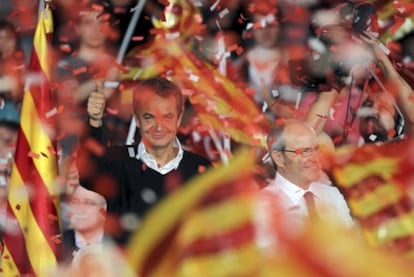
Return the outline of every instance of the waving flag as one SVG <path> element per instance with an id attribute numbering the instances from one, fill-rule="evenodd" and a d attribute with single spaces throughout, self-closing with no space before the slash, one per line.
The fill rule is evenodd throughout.
<path id="1" fill-rule="evenodd" d="M 32 54 L 29 68 L 30 74 L 24 95 L 21 116 L 21 124 L 19 130 L 16 150 L 9 190 L 6 229 L 4 233 L 4 252 L 2 256 L 2 266 L 3 276 L 44 276 L 57 265 L 57 256 L 60 243 L 59 235 L 60 231 L 58 218 L 58 200 L 55 182 L 57 174 L 57 160 L 54 139 L 54 116 L 56 112 L 53 102 L 50 88 L 51 72 L 51 44 L 53 25 L 51 10 L 47 7 L 39 16 L 38 24 L 35 31 Z"/>
<path id="2" fill-rule="evenodd" d="M 359 223 L 367 240 L 371 245 L 412 259 L 414 255 L 414 210 L 412 190 L 414 166 L 413 157 L 414 145 L 407 140 L 399 142 L 382 145 L 369 144 L 359 148 L 340 150 L 334 165 L 333 175 L 337 184 L 342 188 L 353 215 Z"/>

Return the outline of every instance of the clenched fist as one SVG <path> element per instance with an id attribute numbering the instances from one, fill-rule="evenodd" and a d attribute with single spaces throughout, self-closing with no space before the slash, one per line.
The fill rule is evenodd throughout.
<path id="1" fill-rule="evenodd" d="M 103 82 L 101 81 L 97 81 L 97 90 L 91 93 L 88 98 L 87 106 L 87 110 L 89 117 L 89 124 L 93 127 L 100 127 L 102 124 L 102 120 L 105 108 L 106 103 L 106 99 L 105 95 L 103 91 Z"/>

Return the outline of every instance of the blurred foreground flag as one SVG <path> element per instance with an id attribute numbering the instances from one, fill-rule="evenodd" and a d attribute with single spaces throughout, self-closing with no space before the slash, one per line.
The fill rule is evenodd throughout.
<path id="1" fill-rule="evenodd" d="M 358 231 L 341 228 L 327 219 L 307 226 L 302 231 L 291 227 L 288 220 L 289 214 L 284 214 L 277 197 L 258 190 L 255 178 L 251 175 L 252 159 L 248 152 L 237 152 L 227 165 L 212 169 L 199 177 L 195 178 L 165 199 L 148 214 L 128 245 L 127 256 L 129 267 L 134 269 L 136 276 L 143 277 L 167 276 L 172 277 L 192 277 L 196 276 L 221 277 L 245 276 L 249 277 L 298 276 L 335 276 L 339 277 L 358 276 L 412 276 L 412 264 L 399 256 L 379 250 L 367 244 Z"/>
<path id="2" fill-rule="evenodd" d="M 342 188 L 351 210 L 361 227 L 366 238 L 371 245 L 387 251 L 412 259 L 414 258 L 414 204 L 413 200 L 414 178 L 414 144 L 407 140 L 383 145 L 365 145 L 359 148 L 345 148 L 339 151 L 334 161 L 333 175 L 337 185 Z"/>
<path id="3" fill-rule="evenodd" d="M 54 120 L 56 113 L 56 109 L 53 103 L 50 87 L 51 73 L 51 43 L 53 28 L 52 14 L 47 6 L 46 9 L 40 12 L 38 24 L 35 31 L 32 54 L 29 67 L 30 73 L 26 86 L 21 114 L 21 124 L 19 130 L 16 150 L 9 190 L 6 227 L 4 234 L 4 251 L 2 257 L 2 271 L 4 277 L 13 276 L 44 276 L 57 265 L 57 256 L 60 245 L 60 233 L 58 211 L 58 200 L 55 181 L 58 172 L 56 150 L 54 140 Z"/>

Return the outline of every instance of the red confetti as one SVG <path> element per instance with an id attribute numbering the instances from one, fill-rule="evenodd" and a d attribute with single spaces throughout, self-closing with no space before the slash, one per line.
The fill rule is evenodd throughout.
<path id="1" fill-rule="evenodd" d="M 82 67 L 75 69 L 72 71 L 73 75 L 75 75 L 75 76 L 80 74 L 88 72 L 87 71 L 87 67 Z"/>
<path id="2" fill-rule="evenodd" d="M 56 155 L 56 152 L 52 146 L 48 146 L 47 148 L 50 154 L 51 153 L 52 155 Z"/>
<path id="3" fill-rule="evenodd" d="M 201 165 L 198 167 L 198 172 L 201 173 L 205 171 L 206 169 L 206 167 Z"/>
<path id="4" fill-rule="evenodd" d="M 102 156 L 104 154 L 105 150 L 103 146 L 100 143 L 93 139 L 87 139 L 84 144 L 85 148 L 89 150 L 93 153 L 98 156 Z"/>
<path id="5" fill-rule="evenodd" d="M 134 36 L 130 39 L 133 41 L 140 41 L 144 40 L 144 36 Z"/>
<path id="6" fill-rule="evenodd" d="M 301 149 L 296 149 L 295 152 L 297 155 L 302 155 L 303 154 L 303 150 Z"/>
<path id="7" fill-rule="evenodd" d="M 238 45 L 237 44 L 233 44 L 229 46 L 227 50 L 230 51 L 228 52 L 235 51 L 238 47 Z"/>
<path id="8" fill-rule="evenodd" d="M 111 65 L 115 67 L 123 73 L 128 73 L 129 70 L 127 69 L 122 65 L 116 62 L 113 62 L 115 63 L 111 63 L 113 64 Z"/>
<path id="9" fill-rule="evenodd" d="M 145 171 L 146 171 L 147 167 L 147 166 L 144 162 L 142 165 L 142 170 Z"/>
<path id="10" fill-rule="evenodd" d="M 126 13 L 126 8 L 122 7 L 115 7 L 114 9 L 114 13 L 117 14 Z"/>
<path id="11" fill-rule="evenodd" d="M 399 30 L 402 25 L 403 25 L 405 21 L 405 17 L 398 16 L 394 16 L 394 22 L 395 22 L 391 28 L 390 27 L 390 32 L 393 34 Z"/>
<path id="12" fill-rule="evenodd" d="M 63 131 L 61 131 L 56 138 L 58 140 L 60 140 L 64 138 L 65 136 L 65 132 Z"/>
<path id="13" fill-rule="evenodd" d="M 50 238 L 53 243 L 57 244 L 61 244 L 62 240 L 61 241 L 60 235 L 56 235 L 54 236 L 53 236 Z"/>
<path id="14" fill-rule="evenodd" d="M 237 52 L 235 53 L 239 56 L 244 52 L 244 48 L 242 47 L 238 47 L 235 52 Z"/>
<path id="15" fill-rule="evenodd" d="M 98 11 L 102 12 L 104 9 L 103 5 L 97 4 L 92 4 L 91 8 L 92 6 L 92 10 L 93 9 L 97 11 Z"/>
<path id="16" fill-rule="evenodd" d="M 40 158 L 40 154 L 32 152 L 33 151 L 29 151 L 28 156 L 32 158 L 39 159 Z"/>
<path id="17" fill-rule="evenodd" d="M 162 29 L 152 28 L 154 29 L 150 29 L 149 33 L 152 35 L 162 34 L 164 31 Z"/>
<path id="18" fill-rule="evenodd" d="M 48 219 L 55 221 L 59 220 L 58 219 L 58 217 L 57 216 L 52 214 L 48 214 Z"/>
<path id="19" fill-rule="evenodd" d="M 393 138 L 395 136 L 396 132 L 394 129 L 391 129 L 388 133 L 389 137 Z"/>
<path id="20" fill-rule="evenodd" d="M 118 115 L 119 113 L 120 112 L 116 109 L 112 109 L 108 107 L 106 109 L 109 114 L 114 115 Z"/>
<path id="21" fill-rule="evenodd" d="M 285 119 L 283 118 L 278 118 L 280 119 L 277 119 L 273 122 L 277 125 L 281 125 L 285 124 Z"/>
<path id="22" fill-rule="evenodd" d="M 61 47 L 59 47 L 62 52 L 69 53 L 73 50 L 72 49 L 70 46 L 71 45 L 65 44 L 61 45 L 59 46 Z"/>

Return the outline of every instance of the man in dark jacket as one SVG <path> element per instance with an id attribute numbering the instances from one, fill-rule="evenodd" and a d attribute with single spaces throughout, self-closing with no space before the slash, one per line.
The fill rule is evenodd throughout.
<path id="1" fill-rule="evenodd" d="M 113 147 L 106 150 L 104 156 L 91 155 L 98 169 L 95 174 L 91 173 L 92 167 L 79 166 L 80 175 L 85 185 L 105 196 L 108 203 L 108 219 L 114 232 L 114 238 L 122 243 L 129 237 L 124 233 L 133 232 L 138 226 L 140 221 L 151 208 L 175 189 L 211 165 L 210 161 L 200 156 L 185 150 L 177 138 L 177 132 L 182 119 L 184 106 L 182 93 L 178 86 L 165 79 L 157 77 L 139 82 L 133 91 L 133 107 L 136 123 L 140 130 L 141 140 L 138 145 Z M 106 101 L 102 89 L 98 86 L 97 91 L 91 94 L 88 101 L 89 123 L 94 134 L 99 133 L 101 126 Z M 90 175 L 85 181 L 84 175 Z"/>

